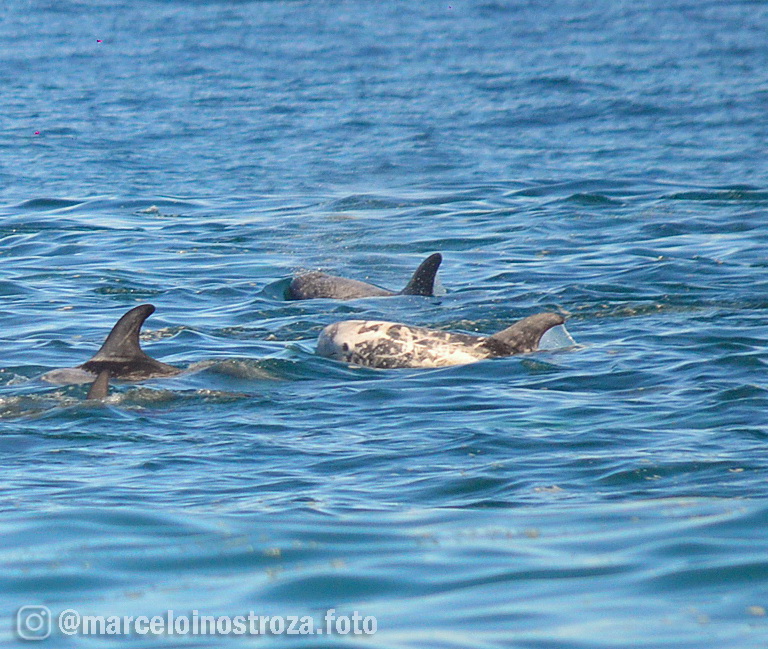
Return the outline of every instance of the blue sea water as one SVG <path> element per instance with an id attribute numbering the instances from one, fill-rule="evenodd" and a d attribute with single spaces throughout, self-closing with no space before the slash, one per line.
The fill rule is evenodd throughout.
<path id="1" fill-rule="evenodd" d="M 300 615 L 322 620 L 325 610 L 376 617 L 376 634 L 250 637 L 136 634 L 123 637 L 54 634 L 38 646 L 216 647 L 220 646 L 594 649 L 598 647 L 768 647 L 768 256 L 768 5 L 759 1 L 369 1 L 11 0 L 0 7 L 0 416 L 0 644 L 20 647 L 16 615 L 23 605 L 101 615 Z M 344 318 L 377 318 L 486 335 L 538 310 L 561 310 L 579 346 L 437 370 L 375 370 L 349 367 L 312 354 L 321 327 Z M 142 302 L 158 307 L 143 329 L 143 348 L 155 358 L 193 370 L 173 378 L 117 386 L 104 404 L 84 403 L 87 386 L 52 386 L 38 379 L 46 371 L 87 361 L 123 312 Z M 442 251 L 441 297 L 287 302 L 282 293 L 294 271 L 317 268 L 399 289 L 422 258 Z"/>

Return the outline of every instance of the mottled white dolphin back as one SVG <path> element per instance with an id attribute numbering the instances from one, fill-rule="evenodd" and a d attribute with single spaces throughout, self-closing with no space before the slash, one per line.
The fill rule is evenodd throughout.
<path id="1" fill-rule="evenodd" d="M 319 336 L 316 351 L 318 355 L 349 363 L 379 368 L 438 367 L 471 363 L 480 360 L 536 351 L 541 338 L 546 331 L 564 322 L 564 317 L 555 313 L 541 313 L 526 318 L 491 336 L 479 336 L 435 330 L 392 322 L 353 320 L 337 322 L 326 327 Z"/>

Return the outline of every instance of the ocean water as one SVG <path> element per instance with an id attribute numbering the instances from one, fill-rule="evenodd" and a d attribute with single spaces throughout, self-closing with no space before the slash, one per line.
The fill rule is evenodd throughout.
<path id="1" fill-rule="evenodd" d="M 0 617 L 1 646 L 508 648 L 593 649 L 597 647 L 764 648 L 768 645 L 768 226 L 768 4 L 748 1 L 438 2 L 11 0 L 0 8 Z M 314 356 L 315 338 L 325 325 L 344 318 L 374 318 L 487 335 L 541 309 L 562 311 L 579 346 L 443 369 L 383 371 L 351 367 Z M 101 616 L 213 615 L 326 616 L 375 616 L 376 633 L 307 635 L 68 635 L 55 627 L 65 609 Z M 170 379 L 115 385 L 105 403 L 85 403 L 86 386 L 46 385 L 40 375 L 90 359 L 122 312 L 143 302 L 157 306 L 141 337 L 149 355 L 190 370 Z M 400 289 L 424 256 L 443 252 L 440 297 L 286 302 L 282 295 L 293 272 L 316 268 Z M 35 644 L 18 637 L 44 634 L 47 611 L 20 608 L 46 606 L 53 622 L 52 638 Z"/>

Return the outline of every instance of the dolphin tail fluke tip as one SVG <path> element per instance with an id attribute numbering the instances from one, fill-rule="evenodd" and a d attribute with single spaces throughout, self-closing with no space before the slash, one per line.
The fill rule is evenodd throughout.
<path id="1" fill-rule="evenodd" d="M 109 392 L 109 387 L 110 371 L 105 369 L 100 372 L 95 381 L 91 385 L 86 398 L 88 400 L 100 400 L 106 398 Z"/>
<path id="2" fill-rule="evenodd" d="M 401 293 L 404 295 L 416 295 L 429 297 L 434 296 L 434 284 L 436 275 L 442 261 L 442 255 L 439 253 L 434 253 L 424 260 L 416 270 L 408 284 Z"/>
<path id="3" fill-rule="evenodd" d="M 530 316 L 491 336 L 491 338 L 500 341 L 514 349 L 514 353 L 523 353 L 536 351 L 542 337 L 548 330 L 565 322 L 565 318 L 560 313 L 546 312 Z"/>

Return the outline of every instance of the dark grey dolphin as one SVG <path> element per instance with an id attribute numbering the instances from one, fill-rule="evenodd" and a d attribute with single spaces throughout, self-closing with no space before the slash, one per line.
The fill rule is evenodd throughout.
<path id="1" fill-rule="evenodd" d="M 159 377 L 171 376 L 181 373 L 181 369 L 158 361 L 145 354 L 140 347 L 139 334 L 144 321 L 156 310 L 151 303 L 135 307 L 123 315 L 115 325 L 99 350 L 89 361 L 77 367 L 54 370 L 43 375 L 42 379 L 56 383 L 87 383 L 107 371 L 107 384 L 109 378 L 131 381 L 136 381 Z"/>
<path id="2" fill-rule="evenodd" d="M 431 255 L 421 263 L 404 289 L 398 293 L 361 281 L 330 275 L 320 272 L 311 272 L 294 277 L 286 292 L 286 299 L 297 300 L 317 298 L 328 298 L 346 300 L 367 297 L 375 297 L 401 295 L 433 296 L 435 276 L 442 261 L 442 256 L 439 252 Z"/>
<path id="3" fill-rule="evenodd" d="M 349 363 L 379 368 L 436 367 L 464 364 L 486 359 L 536 351 L 543 334 L 551 328 L 564 323 L 564 317 L 555 313 L 540 313 L 526 318 L 499 332 L 487 337 L 441 331 L 391 322 L 352 320 L 334 323 L 325 328 L 319 336 L 316 354 Z"/>

